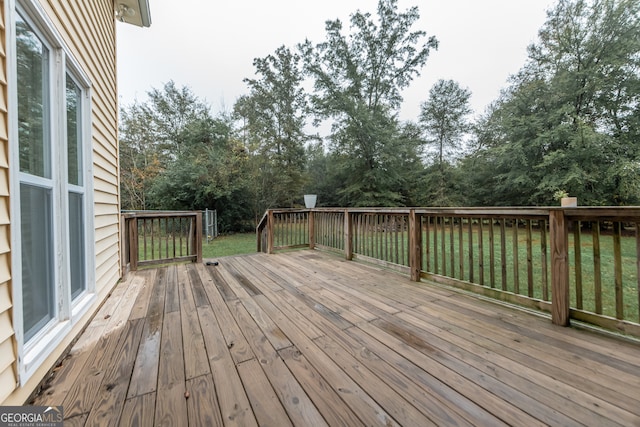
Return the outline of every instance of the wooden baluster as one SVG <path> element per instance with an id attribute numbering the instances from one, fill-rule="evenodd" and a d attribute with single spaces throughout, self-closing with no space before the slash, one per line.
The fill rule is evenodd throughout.
<path id="1" fill-rule="evenodd" d="M 623 297 L 622 274 L 621 235 L 622 223 L 618 221 L 613 222 L 614 230 L 613 238 L 614 260 L 614 273 L 615 293 L 616 315 L 617 319 L 624 319 L 624 304 Z"/>
<path id="2" fill-rule="evenodd" d="M 500 221 L 500 245 L 501 251 L 500 249 L 501 255 L 501 283 L 503 291 L 507 291 L 507 273 L 506 250 L 506 219 L 502 218 Z"/>
<path id="3" fill-rule="evenodd" d="M 458 272 L 459 270 L 459 279 L 464 280 L 464 254 L 463 233 L 464 217 L 459 217 L 458 230 L 458 249 L 459 255 L 458 259 L 459 265 Z"/>
<path id="4" fill-rule="evenodd" d="M 573 224 L 574 250 L 574 256 L 576 296 L 576 309 L 583 309 L 583 283 L 582 276 L 581 237 L 581 221 L 574 221 Z"/>
<path id="5" fill-rule="evenodd" d="M 513 267 L 514 283 L 514 288 L 513 293 L 520 294 L 519 283 L 519 238 L 518 236 L 519 220 L 515 219 L 513 223 L 513 254 L 514 263 Z"/>
<path id="6" fill-rule="evenodd" d="M 601 263 L 600 231 L 600 222 L 596 221 L 594 224 L 594 228 L 592 231 L 593 248 L 594 270 L 594 287 L 595 311 L 598 315 L 603 313 L 602 298 L 602 286 Z"/>
<path id="7" fill-rule="evenodd" d="M 473 235 L 473 219 L 471 216 L 468 220 L 468 252 L 469 274 L 469 281 L 473 283 L 474 281 L 474 258 Z"/>
<path id="8" fill-rule="evenodd" d="M 529 298 L 534 296 L 533 267 L 532 242 L 532 226 L 531 221 L 529 218 L 526 222 L 526 227 L 527 253 L 527 288 Z"/>
<path id="9" fill-rule="evenodd" d="M 479 269 L 479 284 L 483 286 L 484 284 L 484 259 L 483 228 L 483 219 L 481 218 L 478 219 L 479 224 L 478 247 L 479 251 L 478 257 Z"/>
<path id="10" fill-rule="evenodd" d="M 454 232 L 454 216 L 449 219 L 449 237 L 450 245 L 449 243 L 450 257 L 450 262 L 451 270 L 450 277 L 455 278 L 455 255 Z"/>
<path id="11" fill-rule="evenodd" d="M 548 270 L 547 247 L 547 222 L 544 220 L 539 220 L 541 241 L 541 267 L 542 289 L 542 297 L 544 301 L 549 301 L 548 276 Z"/>
<path id="12" fill-rule="evenodd" d="M 489 247 L 490 267 L 489 265 L 490 273 L 490 287 L 495 289 L 495 245 L 494 226 L 494 222 L 493 218 L 489 218 Z"/>

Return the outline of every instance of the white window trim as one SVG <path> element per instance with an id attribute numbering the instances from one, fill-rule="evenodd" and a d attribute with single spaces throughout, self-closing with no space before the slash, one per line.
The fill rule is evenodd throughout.
<path id="1" fill-rule="evenodd" d="M 95 289 L 95 242 L 93 180 L 93 157 L 91 115 L 91 81 L 71 53 L 38 0 L 9 0 L 5 3 L 9 113 L 9 158 L 11 163 L 10 176 L 10 212 L 13 219 L 11 228 L 13 308 L 14 329 L 17 343 L 19 384 L 24 384 L 67 336 L 78 321 L 89 310 L 96 298 Z M 67 182 L 67 148 L 51 146 L 51 179 L 29 176 L 19 171 L 17 112 L 17 62 L 15 48 L 16 33 L 15 22 L 18 10 L 50 51 L 50 55 L 51 129 L 52 141 L 66 141 L 64 132 L 66 127 L 64 98 L 66 73 L 69 73 L 82 90 L 81 102 L 82 132 L 83 187 L 69 186 Z M 54 242 L 54 260 L 56 296 L 56 311 L 53 319 L 25 344 L 23 328 L 20 213 L 20 182 L 27 182 L 52 189 L 52 199 L 54 216 L 52 235 Z M 86 290 L 72 301 L 68 277 L 70 265 L 68 226 L 68 193 L 70 189 L 79 190 L 84 194 L 85 234 L 85 272 Z M 59 213 L 64 220 L 55 220 Z"/>

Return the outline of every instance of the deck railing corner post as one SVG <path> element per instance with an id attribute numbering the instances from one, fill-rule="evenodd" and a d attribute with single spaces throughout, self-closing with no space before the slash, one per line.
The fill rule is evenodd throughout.
<path id="1" fill-rule="evenodd" d="M 557 325 L 564 326 L 569 326 L 570 322 L 570 292 L 569 288 L 568 225 L 563 209 L 552 209 L 549 213 L 549 229 L 551 253 L 552 309 L 552 322 Z"/>

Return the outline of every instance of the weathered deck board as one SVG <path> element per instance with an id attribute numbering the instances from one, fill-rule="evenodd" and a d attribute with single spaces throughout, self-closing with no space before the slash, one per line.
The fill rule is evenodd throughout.
<path id="1" fill-rule="evenodd" d="M 488 425 L 640 425 L 640 343 L 582 329 L 553 326 L 548 318 L 427 283 L 413 283 L 397 273 L 315 251 L 300 251 L 274 255 L 258 254 L 220 259 L 218 266 L 186 264 L 138 272 L 117 287 L 68 357 L 56 371 L 50 384 L 33 404 L 63 405 L 69 425 L 206 425 L 219 426 L 284 425 Z"/>

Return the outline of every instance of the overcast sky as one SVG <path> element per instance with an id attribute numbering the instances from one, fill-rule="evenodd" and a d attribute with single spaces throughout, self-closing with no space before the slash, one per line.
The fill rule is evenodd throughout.
<path id="1" fill-rule="evenodd" d="M 312 1 L 290 0 L 242 0 L 222 1 L 200 0 L 150 0 L 152 24 L 150 28 L 141 28 L 118 22 L 118 84 L 121 107 L 130 104 L 136 99 L 144 101 L 150 88 L 161 88 L 164 83 L 173 80 L 180 86 L 188 85 L 198 97 L 205 99 L 215 114 L 222 109 L 230 110 L 238 97 L 248 91 L 241 79 L 254 76 L 253 58 L 266 56 L 282 45 L 293 47 L 307 38 L 317 44 L 325 39 L 325 20 L 340 18 L 347 25 L 349 15 L 356 10 L 369 11 L 375 16 L 377 0 L 334 0 Z M 537 40 L 537 31 L 545 21 L 547 9 L 554 4 L 554 0 L 398 0 L 401 11 L 417 4 L 421 17 L 414 28 L 426 31 L 428 36 L 435 35 L 440 43 L 439 49 L 432 52 L 421 74 L 403 94 L 405 99 L 400 117 L 404 120 L 417 120 L 420 103 L 427 99 L 429 90 L 438 79 L 453 79 L 472 91 L 471 105 L 477 114 L 483 112 L 487 105 L 498 97 L 500 89 L 506 86 L 508 76 L 518 71 L 525 62 L 527 46 Z"/>

